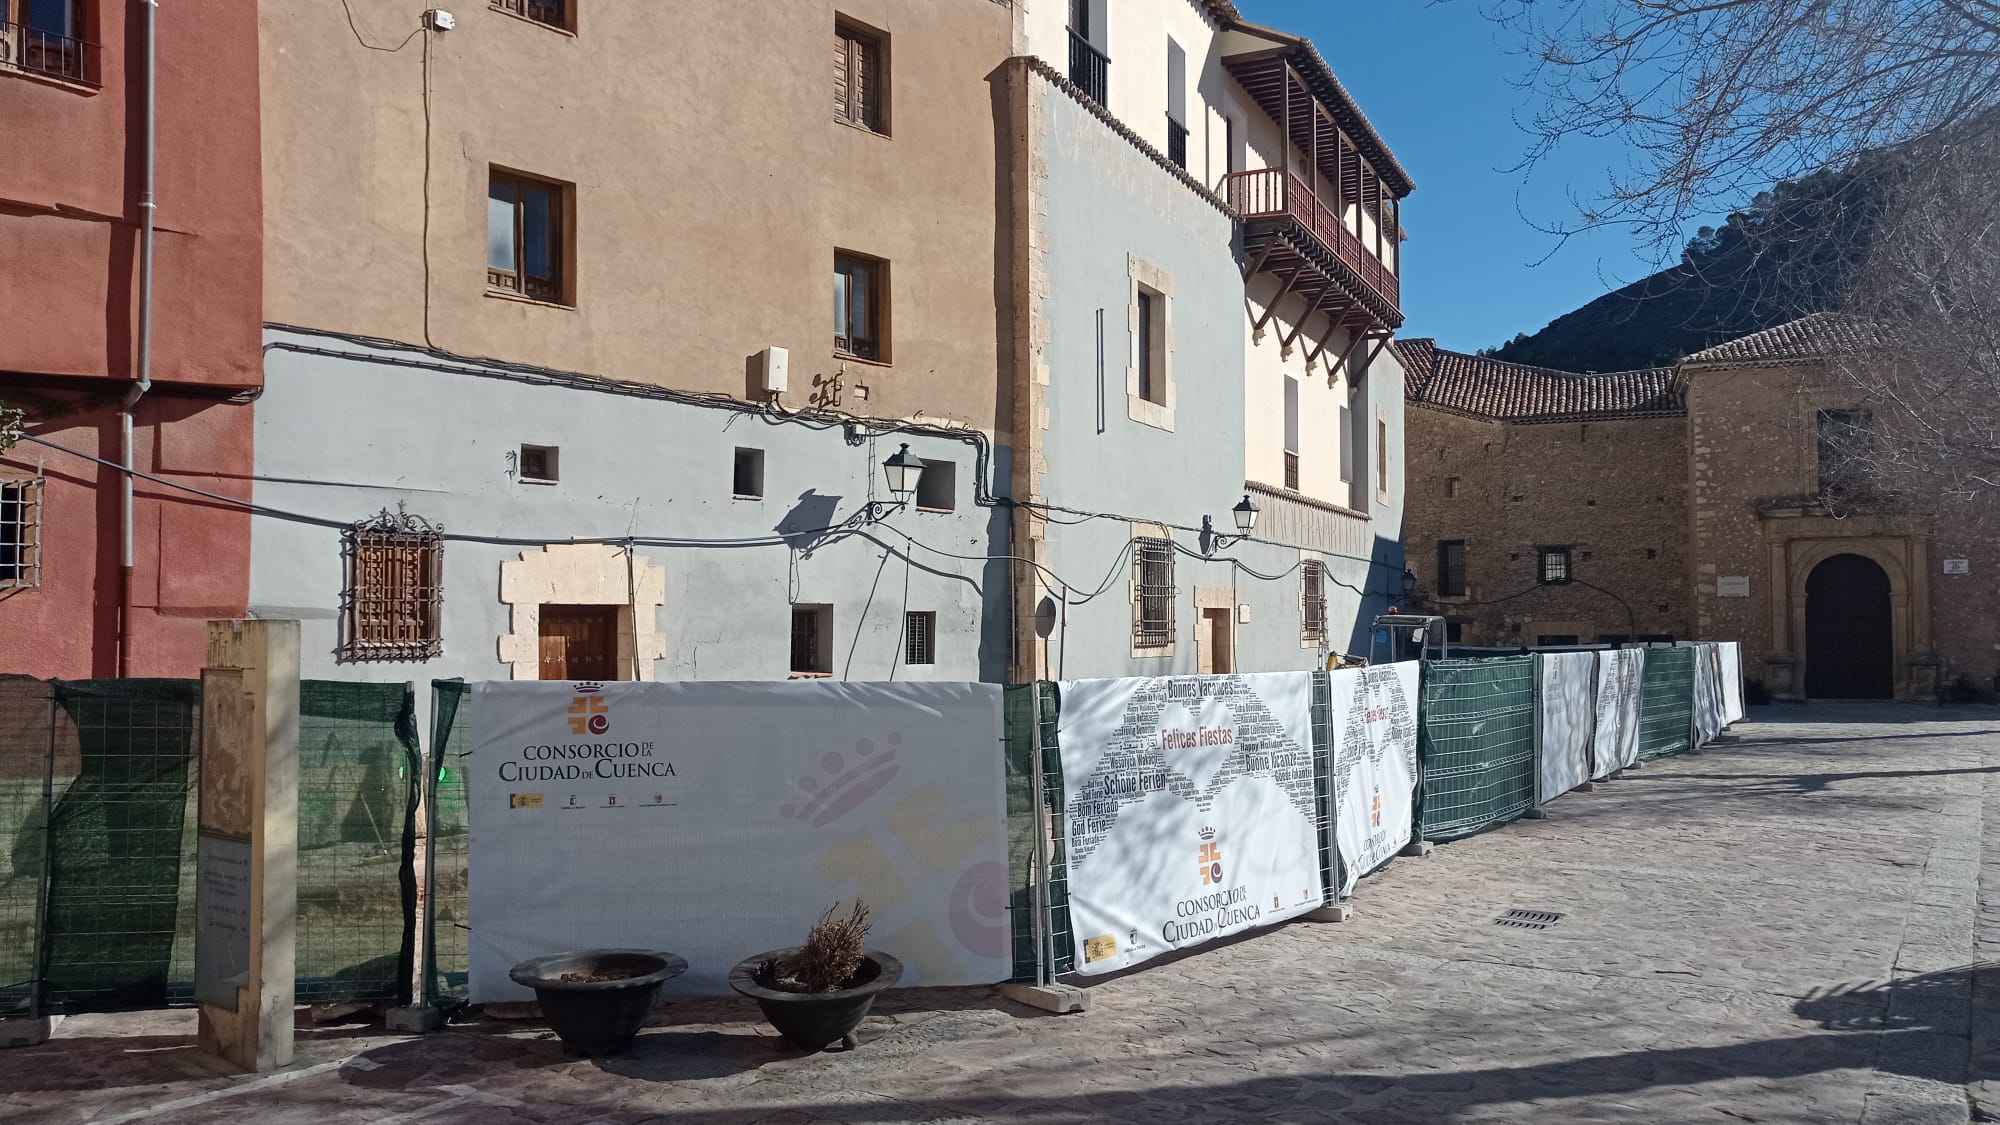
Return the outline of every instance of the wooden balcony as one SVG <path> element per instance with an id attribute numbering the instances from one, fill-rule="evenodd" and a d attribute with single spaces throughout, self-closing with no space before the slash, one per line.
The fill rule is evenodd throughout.
<path id="1" fill-rule="evenodd" d="M 1392 328 L 1401 325 L 1399 278 L 1364 241 L 1343 223 L 1339 212 L 1325 199 L 1316 199 L 1304 178 L 1279 168 L 1267 168 L 1227 174 L 1224 185 L 1227 204 L 1245 220 L 1245 251 L 1260 269 L 1297 270 L 1308 269 L 1366 310 L 1382 325 Z"/>

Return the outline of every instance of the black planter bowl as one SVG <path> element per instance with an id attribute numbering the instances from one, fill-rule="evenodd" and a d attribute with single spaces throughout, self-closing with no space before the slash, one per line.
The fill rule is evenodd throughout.
<path id="1" fill-rule="evenodd" d="M 784 1039 L 804 1051 L 819 1051 L 835 1041 L 850 1049 L 857 1045 L 853 1034 L 869 1012 L 877 994 L 897 984 L 903 969 L 899 959 L 874 949 L 864 950 L 863 963 L 848 987 L 837 991 L 814 993 L 791 992 L 769 987 L 758 981 L 766 966 L 798 953 L 799 946 L 760 953 L 738 963 L 729 973 L 729 982 L 736 991 L 757 1001 L 765 1017 Z"/>
<path id="2" fill-rule="evenodd" d="M 644 1023 L 663 982 L 687 970 L 686 960 L 664 952 L 622 949 L 600 949 L 562 953 L 523 961 L 509 970 L 514 983 L 533 989 L 543 1013 L 569 1056 L 586 1057 L 621 1054 L 629 1048 Z M 563 980 L 564 974 L 590 975 L 604 971 L 633 973 L 621 979 L 598 981 Z"/>

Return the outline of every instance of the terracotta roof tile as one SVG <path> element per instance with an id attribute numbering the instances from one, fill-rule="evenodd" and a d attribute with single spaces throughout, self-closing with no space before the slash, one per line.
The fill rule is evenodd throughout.
<path id="1" fill-rule="evenodd" d="M 1772 364 L 1793 363 L 1853 353 L 1867 347 L 1873 338 L 1861 323 L 1832 313 L 1816 313 L 1697 352 L 1682 361 L 1684 365 L 1703 366 L 1768 363 Z"/>
<path id="2" fill-rule="evenodd" d="M 1570 421 L 1609 418 L 1681 415 L 1686 408 L 1672 367 L 1599 374 L 1580 374 L 1507 362 L 1438 348 L 1433 338 L 1398 339 L 1393 344 L 1405 371 L 1407 401 L 1484 420 L 1524 423 Z"/>

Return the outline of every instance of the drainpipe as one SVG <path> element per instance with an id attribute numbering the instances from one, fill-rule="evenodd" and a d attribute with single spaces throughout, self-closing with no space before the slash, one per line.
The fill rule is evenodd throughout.
<path id="1" fill-rule="evenodd" d="M 144 101 L 143 184 L 140 205 L 140 288 L 138 308 L 137 379 L 124 399 L 120 414 L 122 459 L 120 528 L 121 562 L 117 673 L 122 678 L 129 674 L 132 637 L 134 549 L 133 429 L 136 406 L 151 387 L 151 351 L 155 209 L 157 0 L 140 0 L 145 9 L 145 84 Z"/>

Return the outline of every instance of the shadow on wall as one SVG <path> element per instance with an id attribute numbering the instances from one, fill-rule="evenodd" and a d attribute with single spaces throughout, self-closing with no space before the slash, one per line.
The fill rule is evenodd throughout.
<path id="1" fill-rule="evenodd" d="M 1375 617 L 1386 613 L 1403 598 L 1401 576 L 1406 565 L 1404 543 L 1377 535 L 1374 540 L 1363 594 L 1346 651 L 1351 654 L 1365 656 L 1371 652 L 1372 621 Z M 1329 573 L 1337 572 L 1338 566 L 1329 566 Z"/>

